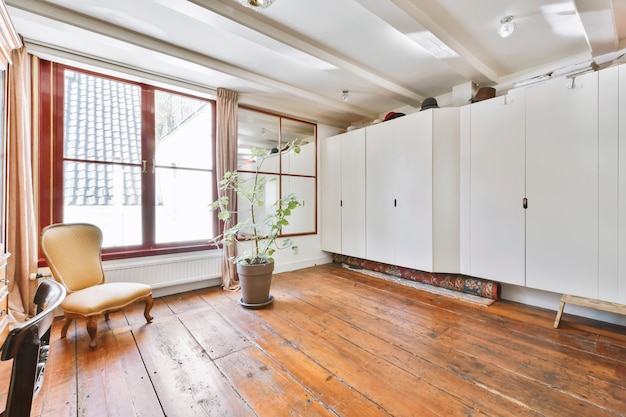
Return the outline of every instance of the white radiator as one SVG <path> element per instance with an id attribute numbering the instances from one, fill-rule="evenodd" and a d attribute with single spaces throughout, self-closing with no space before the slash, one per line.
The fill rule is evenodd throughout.
<path id="1" fill-rule="evenodd" d="M 107 281 L 112 282 L 129 281 L 148 284 L 155 288 L 159 288 L 213 279 L 221 277 L 221 269 L 222 255 L 220 251 L 207 251 L 205 252 L 166 255 L 147 257 L 139 259 L 128 259 L 109 261 L 103 263 Z"/>
<path id="2" fill-rule="evenodd" d="M 154 290 L 155 296 L 161 296 L 204 287 L 217 286 L 221 284 L 222 251 L 209 251 L 164 255 L 139 258 L 114 260 L 102 262 L 107 282 L 121 282 L 125 281 L 143 283 L 151 285 Z M 40 268 L 39 273 L 41 277 L 51 276 L 48 268 Z"/>

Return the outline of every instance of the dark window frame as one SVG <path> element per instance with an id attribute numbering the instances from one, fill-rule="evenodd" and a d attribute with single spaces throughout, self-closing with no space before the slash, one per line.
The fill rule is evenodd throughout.
<path id="1" fill-rule="evenodd" d="M 129 80 L 50 61 L 39 60 L 37 79 L 33 89 L 38 110 L 38 122 L 34 128 L 38 137 L 38 146 L 34 155 L 34 164 L 38 173 L 37 205 L 38 211 L 39 231 L 49 224 L 63 222 L 63 163 L 66 159 L 63 151 L 64 139 L 64 70 L 66 69 L 139 86 L 141 90 L 142 135 L 142 160 L 151 161 L 154 154 L 154 92 L 158 90 L 203 100 L 212 103 L 212 155 L 215 160 L 216 136 L 216 101 L 169 89 Z M 155 191 L 154 176 L 147 176 L 142 182 L 142 230 L 143 236 L 141 245 L 110 248 L 103 249 L 102 259 L 118 259 L 214 249 L 215 245 L 205 241 L 192 241 L 176 243 L 155 244 L 155 213 L 154 209 Z M 216 213 L 210 213 L 207 209 L 207 215 L 212 216 L 214 230 L 219 231 L 220 226 Z M 217 181 L 212 186 L 213 195 L 217 195 Z M 215 172 L 216 160 L 211 163 L 213 173 Z M 44 261 L 40 256 L 40 265 Z"/>

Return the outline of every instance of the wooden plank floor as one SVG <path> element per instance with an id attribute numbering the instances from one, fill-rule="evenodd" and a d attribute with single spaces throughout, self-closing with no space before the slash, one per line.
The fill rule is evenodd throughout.
<path id="1" fill-rule="evenodd" d="M 489 307 L 480 307 L 366 276 L 334 264 L 275 275 L 272 290 L 275 301 L 270 308 L 249 311 L 238 304 L 239 293 L 231 293 L 212 288 L 155 299 L 154 322 L 146 326 L 140 307 L 112 315 L 108 323 L 101 322 L 97 350 L 90 350 L 84 323 L 70 329 L 67 339 L 60 339 L 61 320 L 55 321 L 45 384 L 34 405 L 33 415 L 106 417 L 155 416 L 306 416 L 509 416 L 626 416 L 626 329 L 565 315 L 560 329 L 553 329 L 554 312 L 501 301 Z M 0 401 L 5 402 L 10 362 L 0 366 Z"/>

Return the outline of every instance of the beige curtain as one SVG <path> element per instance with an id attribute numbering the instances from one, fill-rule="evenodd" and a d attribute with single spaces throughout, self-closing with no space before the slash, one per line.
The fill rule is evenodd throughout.
<path id="1" fill-rule="evenodd" d="M 8 174 L 7 237 L 7 250 L 11 255 L 8 260 L 7 273 L 9 280 L 9 310 L 13 323 L 22 321 L 33 313 L 33 299 L 37 284 L 37 280 L 30 280 L 30 274 L 37 272 L 37 228 L 34 208 L 31 153 L 31 136 L 29 63 L 26 47 L 12 50 L 12 63 L 9 67 L 8 76 L 8 170 Z"/>
<path id="2" fill-rule="evenodd" d="M 225 172 L 236 170 L 237 166 L 238 115 L 238 93 L 222 88 L 218 88 L 217 93 L 217 119 L 216 172 L 218 180 L 222 178 Z M 224 247 L 224 254 L 222 270 L 222 284 L 224 289 L 235 291 L 239 289 L 239 284 L 236 271 L 236 267 L 230 259 L 238 252 L 235 244 Z M 218 190 L 219 197 L 225 195 L 230 199 L 229 207 L 234 210 L 236 206 L 236 194 L 231 190 L 223 192 Z M 229 228 L 236 219 L 232 219 L 225 222 L 224 227 Z"/>

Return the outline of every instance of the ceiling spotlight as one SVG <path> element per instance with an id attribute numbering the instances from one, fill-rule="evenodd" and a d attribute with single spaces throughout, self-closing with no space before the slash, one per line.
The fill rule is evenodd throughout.
<path id="1" fill-rule="evenodd" d="M 241 4 L 246 7 L 258 10 L 267 8 L 275 1 L 273 0 L 238 0 L 240 4 Z"/>
<path id="2" fill-rule="evenodd" d="M 342 98 L 344 101 L 348 101 L 349 99 L 349 90 L 343 90 L 342 93 Z"/>
<path id="3" fill-rule="evenodd" d="M 500 21 L 500 26 L 497 32 L 500 37 L 505 38 L 509 36 L 514 32 L 515 26 L 515 22 L 513 22 L 513 16 L 504 16 Z"/>

